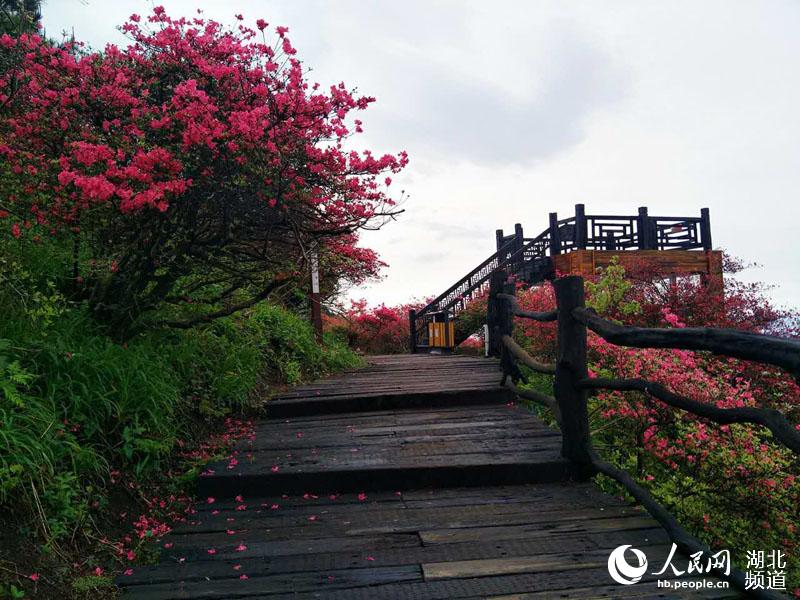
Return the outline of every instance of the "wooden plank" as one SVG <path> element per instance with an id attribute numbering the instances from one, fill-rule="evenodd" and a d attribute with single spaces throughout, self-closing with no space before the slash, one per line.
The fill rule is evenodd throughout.
<path id="1" fill-rule="evenodd" d="M 596 274 L 595 268 L 608 266 L 614 258 L 629 271 L 641 268 L 653 268 L 662 275 L 701 274 L 713 274 L 717 276 L 720 251 L 682 250 L 636 250 L 618 251 L 596 250 L 577 250 L 572 252 L 553 257 L 555 267 L 559 272 L 589 277 Z"/>
<path id="2" fill-rule="evenodd" d="M 424 543 L 429 544 L 489 540 L 526 539 L 561 533 L 587 532 L 592 533 L 617 531 L 627 529 L 650 529 L 655 524 L 651 517 L 636 516 L 622 519 L 595 519 L 577 522 L 565 522 L 553 524 L 546 528 L 534 525 L 491 526 L 485 527 L 450 529 L 434 529 L 418 533 Z"/>
<path id="3" fill-rule="evenodd" d="M 614 589 L 610 583 L 607 568 L 588 569 L 567 574 L 556 572 L 528 573 L 512 575 L 443 580 L 424 582 L 413 582 L 346 588 L 331 590 L 322 585 L 316 592 L 298 593 L 291 596 L 296 600 L 319 598 L 330 600 L 362 600 L 410 598 L 417 600 L 481 599 L 540 591 L 543 598 L 584 598 L 582 593 L 572 594 L 573 589 Z M 665 598 L 688 598 L 703 597 L 712 598 L 737 597 L 729 592 L 711 593 L 695 596 L 693 591 L 670 591 L 665 594 L 658 593 L 648 597 Z M 641 585 L 651 585 L 653 590 L 655 585 L 651 578 L 644 583 L 629 587 L 637 588 Z M 616 589 L 624 590 L 628 587 L 617 586 Z M 612 592 L 608 597 L 618 597 Z"/>
<path id="4" fill-rule="evenodd" d="M 423 564 L 423 574 L 426 581 L 445 579 L 476 577 L 543 571 L 565 571 L 571 568 L 590 568 L 602 566 L 604 560 L 591 561 L 582 556 L 580 561 L 574 558 L 566 559 L 562 556 L 552 557 L 545 555 L 538 556 L 501 558 L 497 559 L 473 560 Z"/>
<path id="5" fill-rule="evenodd" d="M 666 600 L 680 600 L 686 598 L 717 599 L 728 598 L 740 598 L 741 594 L 737 590 L 729 589 L 711 589 L 683 590 L 660 587 L 654 582 L 639 583 L 633 586 L 612 585 L 591 587 L 574 587 L 569 589 L 568 593 L 556 594 L 552 591 L 518 593 L 500 596 L 491 596 L 485 600 L 551 600 L 555 597 L 565 598 L 569 597 L 580 598 L 584 600 L 607 600 L 611 598 L 640 598 Z M 667 579 L 667 581 L 674 582 L 680 580 Z M 708 580 L 717 581 L 715 577 Z"/>
<path id="6" fill-rule="evenodd" d="M 169 582 L 176 578 L 186 581 L 192 580 L 230 578 L 236 575 L 232 566 L 237 565 L 250 576 L 262 576 L 286 573 L 336 570 L 366 565 L 383 567 L 392 566 L 438 564 L 446 565 L 462 562 L 500 560 L 514 560 L 531 556 L 559 556 L 562 561 L 568 556 L 588 557 L 594 555 L 607 557 L 609 550 L 600 551 L 591 541 L 581 536 L 562 536 L 562 537 L 538 540 L 517 540 L 476 544 L 471 543 L 431 546 L 380 542 L 373 546 L 345 547 L 338 545 L 323 552 L 317 543 L 312 551 L 306 551 L 305 546 L 297 543 L 290 554 L 276 554 L 268 544 L 263 544 L 256 553 L 246 552 L 228 556 L 222 559 L 203 559 L 200 553 L 171 551 L 173 555 L 187 559 L 176 566 L 162 565 L 137 569 L 127 580 L 127 585 L 139 585 Z M 647 548 L 664 543 L 660 538 L 654 538 L 648 542 L 640 538 L 630 538 L 629 542 L 635 543 L 637 548 Z"/>
<path id="7" fill-rule="evenodd" d="M 240 571 L 232 571 L 235 576 L 222 579 L 179 580 L 174 582 L 139 586 L 129 586 L 126 590 L 126 597 L 153 600 L 171 600 L 177 598 L 222 599 L 244 598 L 265 595 L 274 596 L 286 596 L 300 592 L 317 590 L 323 586 L 328 589 L 345 588 L 357 586 L 369 587 L 382 584 L 413 581 L 420 582 L 421 577 L 419 566 L 396 567 L 354 568 L 329 572 L 324 574 L 310 572 L 251 577 Z M 240 579 L 243 574 L 246 578 Z"/>
<path id="8" fill-rule="evenodd" d="M 314 492 L 319 494 L 346 491 L 398 490 L 433 487 L 444 485 L 455 487 L 468 487 L 562 481 L 576 476 L 574 465 L 560 457 L 554 450 L 551 455 L 546 452 L 523 454 L 501 457 L 489 454 L 462 454 L 457 461 L 441 457 L 434 457 L 437 462 L 394 464 L 390 466 L 368 466 L 366 462 L 343 469 L 322 469 L 307 473 L 286 473 L 252 472 L 201 478 L 198 485 L 200 497 L 211 496 L 221 497 L 241 494 Z M 498 458 L 505 458 L 506 462 L 501 462 Z"/>

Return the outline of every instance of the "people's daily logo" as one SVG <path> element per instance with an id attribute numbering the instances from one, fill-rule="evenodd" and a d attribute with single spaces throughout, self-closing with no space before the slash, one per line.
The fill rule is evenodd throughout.
<path id="1" fill-rule="evenodd" d="M 628 585 L 634 584 L 641 580 L 647 569 L 648 563 L 646 556 L 643 552 L 629 545 L 622 545 L 613 550 L 610 555 L 608 561 L 608 570 L 611 577 L 617 582 L 621 584 Z M 634 564 L 630 564 L 626 557 L 626 552 L 629 548 L 634 557 Z"/>

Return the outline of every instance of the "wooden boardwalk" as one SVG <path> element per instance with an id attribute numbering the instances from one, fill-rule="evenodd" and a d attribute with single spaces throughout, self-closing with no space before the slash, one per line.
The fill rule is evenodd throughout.
<path id="1" fill-rule="evenodd" d="M 625 543 L 645 551 L 651 565 L 663 565 L 669 549 L 667 536 L 647 514 L 599 491 L 593 484 L 572 482 L 572 466 L 560 457 L 560 437 L 528 411 L 515 405 L 499 384 L 498 364 L 491 360 L 453 356 L 406 355 L 370 358 L 370 367 L 298 388 L 270 403 L 269 419 L 259 425 L 255 438 L 240 446 L 232 460 L 210 465 L 210 475 L 201 478 L 196 518 L 165 538 L 160 563 L 119 579 L 128 597 L 153 599 L 188 598 L 331 598 L 354 599 L 393 598 L 426 599 L 472 598 L 523 599 L 566 597 L 714 598 L 738 596 L 725 590 L 678 591 L 657 587 L 651 574 L 633 586 L 614 584 L 606 567 L 610 550 Z"/>

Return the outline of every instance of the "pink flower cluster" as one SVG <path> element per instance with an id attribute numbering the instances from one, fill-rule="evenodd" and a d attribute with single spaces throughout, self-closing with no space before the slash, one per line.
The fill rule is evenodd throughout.
<path id="1" fill-rule="evenodd" d="M 264 210 L 298 210 L 321 231 L 354 231 L 380 216 L 396 202 L 386 194 L 391 175 L 403 169 L 409 160 L 405 153 L 377 155 L 345 149 L 345 142 L 362 128 L 352 113 L 366 109 L 375 98 L 355 95 L 343 82 L 324 89 L 307 81 L 286 27 L 276 27 L 272 42 L 267 39 L 267 22 L 260 18 L 252 29 L 241 23 L 233 30 L 206 18 L 171 18 L 161 6 L 145 19 L 133 14 L 121 29 L 132 41 L 124 49 L 110 44 L 101 52 L 86 51 L 80 43 L 51 44 L 38 35 L 1 36 L 0 45 L 14 59 L 0 77 L 0 103 L 5 107 L 0 122 L 0 153 L 10 168 L 0 187 L 0 217 L 12 221 L 5 230 L 17 239 L 37 226 L 50 235 L 88 220 L 84 214 L 111 210 L 136 216 L 146 211 L 168 212 L 173 204 L 206 200 L 235 181 L 264 203 Z M 373 252 L 357 247 L 357 236 L 348 232 L 327 249 L 361 278 L 374 275 L 382 265 Z"/>

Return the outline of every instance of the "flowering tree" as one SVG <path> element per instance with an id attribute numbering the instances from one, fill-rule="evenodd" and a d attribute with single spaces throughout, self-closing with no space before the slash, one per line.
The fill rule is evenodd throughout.
<path id="1" fill-rule="evenodd" d="M 0 223 L 13 238 L 69 243 L 74 293 L 88 300 L 94 314 L 125 338 L 165 306 L 175 307 L 163 321 L 183 328 L 247 307 L 295 281 L 313 247 L 328 264 L 342 268 L 337 277 L 356 281 L 375 274 L 380 265 L 375 253 L 357 246 L 358 230 L 378 227 L 399 211 L 387 192 L 391 177 L 407 164 L 407 154 L 376 156 L 347 149 L 348 137 L 361 131 L 361 121 L 347 119 L 352 111 L 364 110 L 374 99 L 356 95 L 341 83 L 326 90 L 308 82 L 285 27 L 276 27 L 274 39 L 268 41 L 266 21 L 258 20 L 254 30 L 241 23 L 233 30 L 205 18 L 172 19 L 159 7 L 145 20 L 134 14 L 122 28 L 132 41 L 125 49 L 110 45 L 102 52 L 88 52 L 79 44 L 53 45 L 36 34 L 0 37 L 3 53 L 12 57 L 0 78 L 0 155 L 4 159 L 0 181 Z"/>

